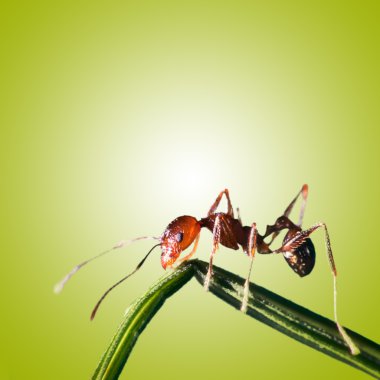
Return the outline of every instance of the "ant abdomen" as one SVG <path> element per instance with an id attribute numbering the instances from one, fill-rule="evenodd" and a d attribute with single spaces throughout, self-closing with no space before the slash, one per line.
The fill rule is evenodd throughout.
<path id="1" fill-rule="evenodd" d="M 284 257 L 288 264 L 292 269 L 296 273 L 301 277 L 308 275 L 313 269 L 315 264 L 315 249 L 313 244 L 310 238 L 307 238 L 304 243 L 303 243 L 292 251 L 284 253 Z"/>

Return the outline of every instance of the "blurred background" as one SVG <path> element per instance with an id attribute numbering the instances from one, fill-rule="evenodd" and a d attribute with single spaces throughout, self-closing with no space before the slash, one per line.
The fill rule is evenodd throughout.
<path id="1" fill-rule="evenodd" d="M 244 224 L 256 222 L 261 234 L 283 211 L 305 182 L 311 187 L 304 223 L 305 227 L 319 221 L 327 222 L 339 275 L 339 316 L 343 324 L 376 341 L 380 340 L 378 299 L 380 259 L 378 249 L 380 112 L 379 107 L 379 6 L 377 1 L 286 1 L 160 1 L 60 1 L 8 2 L 1 5 L 1 128 L 0 137 L 1 219 L 0 238 L 2 263 L 1 286 L 1 334 L 0 379 L 88 379 L 118 326 L 128 305 L 163 274 L 157 250 L 137 275 L 115 291 L 107 298 L 93 323 L 88 320 L 92 308 L 105 289 L 132 270 L 152 245 L 151 241 L 140 242 L 89 265 L 70 282 L 60 296 L 53 295 L 53 285 L 76 264 L 113 245 L 117 241 L 143 235 L 160 235 L 171 220 L 182 214 L 204 217 L 219 191 L 228 187 L 234 207 L 239 207 Z M 238 312 L 206 292 L 193 280 L 166 303 L 139 339 L 121 379 L 217 379 L 246 378 L 277 379 L 326 378 L 365 379 L 366 375 L 303 345 Z M 318 256 L 313 274 L 302 279 L 295 275 L 281 257 L 258 256 L 253 269 L 253 281 L 323 315 L 333 318 L 332 280 L 325 254 L 323 232 L 312 235 Z M 242 252 L 220 248 L 214 263 L 244 277 L 249 262 Z M 207 261 L 211 246 L 211 233 L 203 231 L 197 257 Z"/>

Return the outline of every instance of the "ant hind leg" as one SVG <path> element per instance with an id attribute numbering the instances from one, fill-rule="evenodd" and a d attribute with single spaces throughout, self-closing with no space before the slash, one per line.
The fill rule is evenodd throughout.
<path id="1" fill-rule="evenodd" d="M 302 194 L 302 202 L 300 211 L 299 218 L 297 225 L 301 227 L 304 215 L 308 194 L 308 185 L 306 184 L 305 183 L 299 192 L 284 212 L 283 216 L 289 217 L 290 214 L 296 202 L 301 194 Z"/>
<path id="2" fill-rule="evenodd" d="M 334 298 L 334 319 L 341 337 L 348 346 L 350 350 L 352 355 L 356 355 L 360 353 L 359 349 L 348 335 L 342 325 L 338 322 L 337 307 L 337 272 L 331 247 L 330 237 L 325 223 L 317 223 L 308 229 L 303 231 L 296 232 L 294 236 L 287 241 L 278 249 L 273 252 L 278 253 L 290 253 L 294 255 L 296 251 L 296 249 L 303 245 L 312 233 L 318 229 L 323 227 L 325 234 L 325 238 L 326 250 L 329 263 L 331 271 L 333 276 Z"/>
<path id="3" fill-rule="evenodd" d="M 299 227 L 303 226 L 302 225 L 305 209 L 307 201 L 308 193 L 308 185 L 304 184 L 301 189 L 285 210 L 283 214 L 286 218 L 289 218 L 289 216 L 296 202 L 300 196 L 301 194 L 303 199 L 302 202 L 299 217 L 297 225 Z M 280 232 L 281 231 L 277 231 L 273 233 L 271 240 L 267 245 L 271 245 L 276 238 Z"/>

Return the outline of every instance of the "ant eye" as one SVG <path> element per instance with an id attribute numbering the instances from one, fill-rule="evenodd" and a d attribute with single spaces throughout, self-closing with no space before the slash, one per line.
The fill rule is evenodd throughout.
<path id="1" fill-rule="evenodd" d="M 177 242 L 182 242 L 184 234 L 182 233 L 184 232 L 181 232 L 177 233 L 175 237 Z"/>

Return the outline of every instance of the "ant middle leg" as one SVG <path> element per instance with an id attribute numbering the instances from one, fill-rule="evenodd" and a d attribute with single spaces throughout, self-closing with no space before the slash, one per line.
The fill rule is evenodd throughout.
<path id="1" fill-rule="evenodd" d="M 248 244 L 248 250 L 247 254 L 248 254 L 250 258 L 250 262 L 248 274 L 244 285 L 244 290 L 242 303 L 241 307 L 241 311 L 245 313 L 246 313 L 247 309 L 249 293 L 249 289 L 250 279 L 253 261 L 255 255 L 257 243 L 257 232 L 256 223 L 253 223 L 251 227 Z"/>
<path id="2" fill-rule="evenodd" d="M 234 214 L 233 209 L 229 195 L 229 193 L 228 189 L 224 189 L 226 190 L 221 191 L 213 204 L 210 209 L 207 215 L 208 216 L 214 214 L 221 201 L 223 194 L 226 196 L 228 209 L 227 210 L 227 214 L 234 218 Z"/>
<path id="3" fill-rule="evenodd" d="M 213 230 L 213 244 L 212 251 L 210 255 L 208 272 L 205 278 L 204 285 L 205 290 L 208 291 L 209 287 L 209 285 L 212 275 L 212 271 L 213 259 L 217 250 L 219 246 L 221 231 L 221 216 L 217 214 L 214 225 Z"/>
<path id="4" fill-rule="evenodd" d="M 242 221 L 240 213 L 240 210 L 237 206 L 236 210 L 237 214 L 237 218 L 240 223 L 241 225 L 242 223 Z"/>
<path id="5" fill-rule="evenodd" d="M 327 255 L 331 271 L 333 276 L 334 298 L 334 319 L 340 334 L 344 341 L 348 346 L 351 352 L 351 354 L 356 355 L 360 353 L 359 349 L 348 335 L 338 320 L 337 309 L 337 271 L 331 247 L 330 239 L 326 224 L 321 222 L 314 225 L 308 229 L 303 231 L 295 231 L 292 237 L 284 242 L 284 244 L 279 248 L 272 252 L 277 253 L 283 253 L 287 261 L 294 259 L 295 265 L 296 267 L 298 259 L 302 262 L 303 256 L 302 258 L 303 251 L 301 251 L 305 244 L 308 245 L 312 244 L 309 236 L 319 228 L 323 228 L 325 235 L 325 242 Z"/>

